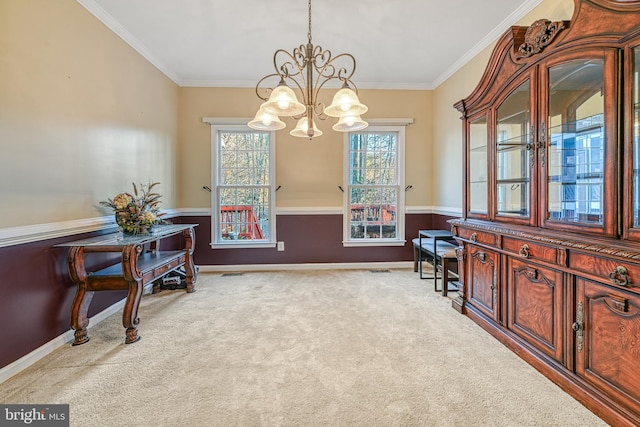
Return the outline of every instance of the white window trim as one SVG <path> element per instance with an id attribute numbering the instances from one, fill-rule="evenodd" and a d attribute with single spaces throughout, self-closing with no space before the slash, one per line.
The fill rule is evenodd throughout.
<path id="1" fill-rule="evenodd" d="M 211 125 L 211 222 L 211 235 L 210 247 L 214 249 L 227 248 L 275 248 L 277 244 L 276 233 L 276 198 L 275 194 L 276 186 L 275 168 L 276 154 L 276 136 L 275 132 L 269 132 L 270 136 L 269 144 L 270 156 L 269 166 L 270 190 L 269 240 L 253 242 L 242 240 L 216 241 L 216 237 L 219 235 L 220 219 L 220 211 L 217 199 L 217 190 L 219 174 L 218 161 L 219 154 L 218 131 L 244 131 L 257 132 L 246 125 L 250 119 L 238 118 L 218 118 L 206 117 L 201 120 Z"/>
<path id="2" fill-rule="evenodd" d="M 345 133 L 343 140 L 343 160 L 343 186 L 344 190 L 343 199 L 343 205 L 344 209 L 343 218 L 343 247 L 363 247 L 386 246 L 402 246 L 406 245 L 405 234 L 405 150 L 406 125 L 413 122 L 413 119 L 378 119 L 369 121 L 369 127 L 364 132 L 370 131 L 379 132 L 398 132 L 397 170 L 398 182 L 398 193 L 397 216 L 396 222 L 397 226 L 397 238 L 393 239 L 375 239 L 351 240 L 350 236 L 349 219 L 350 214 L 349 203 L 349 191 L 350 185 L 349 181 L 350 171 L 350 133 Z"/>

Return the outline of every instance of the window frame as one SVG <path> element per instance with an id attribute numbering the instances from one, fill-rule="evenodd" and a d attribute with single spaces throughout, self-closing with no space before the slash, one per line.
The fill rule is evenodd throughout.
<path id="1" fill-rule="evenodd" d="M 362 131 L 345 133 L 344 137 L 343 164 L 343 247 L 399 246 L 406 245 L 405 232 L 405 167 L 406 125 L 410 122 L 399 124 L 374 124 L 370 122 L 369 126 Z M 350 197 L 352 184 L 350 183 L 351 169 L 350 154 L 351 156 L 350 139 L 352 134 L 362 134 L 365 133 L 397 133 L 396 165 L 397 189 L 396 224 L 396 238 L 374 238 L 352 239 L 350 231 Z"/>
<path id="2" fill-rule="evenodd" d="M 276 175 L 276 132 L 257 131 L 248 127 L 246 119 L 216 119 L 210 118 L 205 121 L 211 125 L 211 239 L 210 246 L 215 249 L 260 248 L 275 248 L 277 244 L 276 229 Z M 268 218 L 269 224 L 269 239 L 259 240 L 225 240 L 217 239 L 220 235 L 221 214 L 218 200 L 219 190 L 223 187 L 220 183 L 220 166 L 218 162 L 220 158 L 220 132 L 231 132 L 263 134 L 269 134 L 269 214 Z"/>

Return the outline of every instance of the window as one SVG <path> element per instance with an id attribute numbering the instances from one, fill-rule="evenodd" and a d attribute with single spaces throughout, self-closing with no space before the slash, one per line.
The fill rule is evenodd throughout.
<path id="1" fill-rule="evenodd" d="M 345 169 L 345 185 L 344 246 L 370 245 L 404 245 L 404 140 L 405 128 L 401 126 L 369 126 L 366 131 L 350 133 L 346 136 Z"/>
<path id="2" fill-rule="evenodd" d="M 244 124 L 217 124 L 218 121 L 211 119 L 212 129 L 212 247 L 238 247 L 275 246 L 275 137 L 273 132 L 261 132 L 250 129 Z"/>

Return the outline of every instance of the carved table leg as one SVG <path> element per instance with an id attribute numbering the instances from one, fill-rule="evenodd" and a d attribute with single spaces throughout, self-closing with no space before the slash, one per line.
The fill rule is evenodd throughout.
<path id="1" fill-rule="evenodd" d="M 89 341 L 87 329 L 89 322 L 87 317 L 88 309 L 94 294 L 94 291 L 86 291 L 86 282 L 78 283 L 78 288 L 72 306 L 70 317 L 70 326 L 75 330 L 73 346 L 84 344 Z"/>
<path id="2" fill-rule="evenodd" d="M 137 315 L 139 305 L 144 288 L 141 281 L 129 282 L 129 289 L 123 313 L 123 325 L 126 329 L 126 335 L 125 344 L 130 344 L 136 342 L 140 339 L 137 332 L 137 328 L 139 323 L 139 319 Z"/>
<path id="3" fill-rule="evenodd" d="M 186 285 L 186 292 L 189 293 L 195 292 L 195 282 L 197 278 L 197 267 L 194 266 L 192 261 L 190 259 L 185 265 L 186 279 L 185 277 Z"/>
<path id="4" fill-rule="evenodd" d="M 183 236 L 185 240 L 186 261 L 184 266 L 185 270 L 186 278 L 185 277 L 186 285 L 186 292 L 189 293 L 195 292 L 195 287 L 194 287 L 198 272 L 197 268 L 194 264 L 193 259 L 193 254 L 195 242 L 195 234 L 193 228 L 183 231 Z"/>

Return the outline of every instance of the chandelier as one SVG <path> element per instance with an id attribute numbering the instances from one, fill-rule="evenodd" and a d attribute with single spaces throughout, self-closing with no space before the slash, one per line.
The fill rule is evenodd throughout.
<path id="1" fill-rule="evenodd" d="M 346 132 L 361 130 L 367 127 L 368 123 L 359 116 L 369 109 L 359 101 L 356 87 L 351 78 L 355 72 L 356 60 L 351 54 L 345 53 L 332 57 L 331 51 L 312 45 L 311 24 L 311 0 L 308 0 L 308 41 L 306 45 L 301 45 L 290 53 L 282 49 L 277 50 L 274 55 L 274 65 L 276 72 L 263 77 L 256 85 L 256 94 L 263 102 L 254 118 L 247 125 L 255 130 L 272 131 L 283 129 L 286 125 L 279 117 L 292 117 L 298 121 L 296 127 L 290 131 L 291 136 L 312 138 L 316 136 L 321 136 L 322 132 L 316 127 L 315 118 L 323 120 L 328 116 L 339 118 L 332 130 Z M 317 98 L 320 91 L 329 81 L 338 81 L 342 86 L 335 95 L 331 104 L 327 107 Z M 299 90 L 303 102 L 298 100 L 294 91 L 289 85 Z M 271 90 L 270 85 L 276 87 Z"/>

